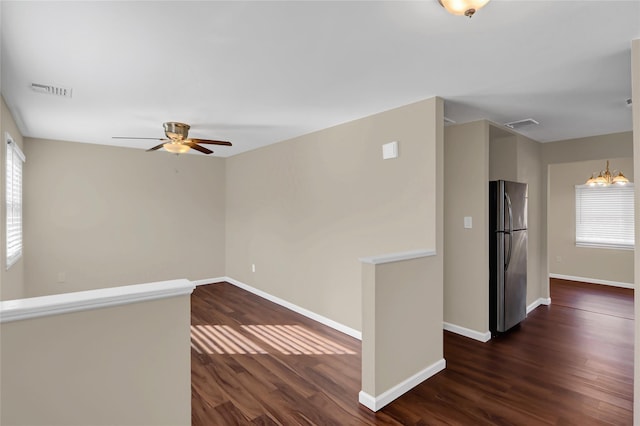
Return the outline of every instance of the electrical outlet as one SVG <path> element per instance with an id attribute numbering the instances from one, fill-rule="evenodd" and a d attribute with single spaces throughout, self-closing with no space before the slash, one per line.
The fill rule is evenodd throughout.
<path id="1" fill-rule="evenodd" d="M 59 272 L 58 275 L 57 281 L 58 283 L 62 283 L 66 282 L 66 273 L 64 272 Z"/>
<path id="2" fill-rule="evenodd" d="M 556 262 L 560 263 L 561 261 L 562 263 L 562 257 L 560 256 L 556 256 Z"/>

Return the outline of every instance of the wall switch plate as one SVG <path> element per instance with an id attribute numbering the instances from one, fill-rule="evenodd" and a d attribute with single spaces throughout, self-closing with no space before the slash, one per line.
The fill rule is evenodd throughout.
<path id="1" fill-rule="evenodd" d="M 471 229 L 472 227 L 472 217 L 466 216 L 468 217 L 464 217 L 464 228 L 467 229 Z"/>
<path id="2" fill-rule="evenodd" d="M 255 272 L 256 271 L 255 264 L 252 264 L 252 272 Z"/>
<path id="3" fill-rule="evenodd" d="M 385 144 L 382 147 L 383 155 L 383 159 L 390 159 L 397 158 L 398 156 L 398 143 L 397 141 L 393 141 Z"/>

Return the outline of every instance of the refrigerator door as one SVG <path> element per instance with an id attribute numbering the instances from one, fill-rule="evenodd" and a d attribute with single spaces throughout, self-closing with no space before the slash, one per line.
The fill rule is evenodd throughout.
<path id="1" fill-rule="evenodd" d="M 518 230 L 527 229 L 528 185 L 523 183 L 504 181 L 500 181 L 503 183 L 504 193 L 504 229 L 508 231 L 511 230 Z"/>
<path id="2" fill-rule="evenodd" d="M 498 290 L 498 311 L 504 311 L 498 313 L 498 318 L 497 331 L 501 332 L 506 331 L 526 318 L 527 269 L 527 231 L 515 231 L 510 234 L 505 234 L 504 239 L 505 263 L 502 283 L 499 283 Z"/>

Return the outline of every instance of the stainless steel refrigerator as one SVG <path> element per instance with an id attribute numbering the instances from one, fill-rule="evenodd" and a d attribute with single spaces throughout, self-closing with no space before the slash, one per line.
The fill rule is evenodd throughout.
<path id="1" fill-rule="evenodd" d="M 490 182 L 490 213 L 489 217 L 490 229 L 490 260 L 490 331 L 494 334 L 507 331 L 522 321 L 526 316 L 527 272 L 527 218 L 528 188 L 527 184 L 500 180 Z"/>

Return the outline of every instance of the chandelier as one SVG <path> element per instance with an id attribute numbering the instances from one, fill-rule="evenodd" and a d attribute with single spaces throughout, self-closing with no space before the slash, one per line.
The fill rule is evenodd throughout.
<path id="1" fill-rule="evenodd" d="M 614 170 L 614 174 L 611 173 L 609 169 L 609 160 L 607 160 L 606 165 L 606 169 L 600 172 L 598 176 L 596 177 L 594 172 L 585 184 L 591 186 L 608 186 L 612 184 L 623 185 L 630 183 L 629 179 L 624 176 L 622 172 L 618 172 Z"/>

